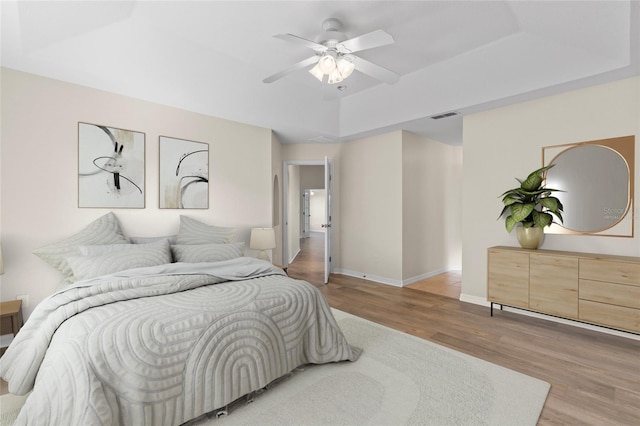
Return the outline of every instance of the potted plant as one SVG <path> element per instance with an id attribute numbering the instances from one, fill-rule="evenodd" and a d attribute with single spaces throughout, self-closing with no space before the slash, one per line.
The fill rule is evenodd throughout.
<path id="1" fill-rule="evenodd" d="M 553 164 L 531 172 L 525 180 L 515 179 L 521 183 L 519 187 L 504 192 L 501 196 L 504 207 L 498 219 L 504 216 L 506 229 L 509 233 L 517 226 L 518 241 L 523 248 L 537 249 L 541 243 L 544 236 L 543 228 L 554 223 L 554 215 L 562 223 L 563 206 L 558 198 L 551 196 L 552 192 L 558 192 L 562 190 L 548 188 L 544 187 L 546 172 L 555 165 Z"/>

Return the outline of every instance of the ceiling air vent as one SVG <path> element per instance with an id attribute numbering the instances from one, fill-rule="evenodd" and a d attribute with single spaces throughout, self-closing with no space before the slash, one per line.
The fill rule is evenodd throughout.
<path id="1" fill-rule="evenodd" d="M 431 116 L 432 119 L 437 120 L 447 118 L 453 116 L 459 115 L 459 113 L 454 111 L 450 112 L 444 113 L 437 115 Z"/>

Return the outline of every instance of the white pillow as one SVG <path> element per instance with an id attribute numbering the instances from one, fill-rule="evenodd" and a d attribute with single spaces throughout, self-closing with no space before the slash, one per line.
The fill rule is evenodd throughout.
<path id="1" fill-rule="evenodd" d="M 128 242 L 122 231 L 115 215 L 111 212 L 93 221 L 78 233 L 61 241 L 41 247 L 33 251 L 34 254 L 62 273 L 65 281 L 70 282 L 73 276 L 73 272 L 66 259 L 67 257 L 79 254 L 78 247 L 81 245 L 91 245 L 114 244 L 119 243 L 124 244 Z"/>
<path id="2" fill-rule="evenodd" d="M 122 271 L 134 268 L 159 265 L 170 263 L 172 261 L 170 247 L 168 239 L 160 242 L 151 244 L 138 245 L 133 248 L 129 248 L 108 253 L 90 256 L 71 256 L 66 259 L 72 269 L 75 280 L 81 280 Z"/>
<path id="3" fill-rule="evenodd" d="M 177 262 L 198 263 L 203 262 L 214 262 L 235 259 L 244 255 L 245 242 L 238 242 L 240 243 L 217 244 L 183 245 L 172 245 L 171 248 L 174 260 Z"/>
<path id="4" fill-rule="evenodd" d="M 231 242 L 235 236 L 236 228 L 219 227 L 205 224 L 195 219 L 184 216 L 180 216 L 180 226 L 179 231 L 176 237 L 176 244 L 180 245 L 189 244 L 207 244 L 214 243 L 218 244 Z"/>

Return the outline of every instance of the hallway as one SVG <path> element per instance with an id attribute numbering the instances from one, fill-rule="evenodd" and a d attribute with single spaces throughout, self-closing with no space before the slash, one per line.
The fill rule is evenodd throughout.
<path id="1" fill-rule="evenodd" d="M 320 286 L 324 285 L 324 232 L 310 232 L 310 238 L 300 238 L 300 251 L 292 262 L 288 265 L 287 272 L 290 277 L 307 281 L 316 286 Z"/>

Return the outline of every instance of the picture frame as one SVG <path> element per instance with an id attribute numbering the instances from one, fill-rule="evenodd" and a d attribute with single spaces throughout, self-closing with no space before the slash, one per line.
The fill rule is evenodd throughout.
<path id="1" fill-rule="evenodd" d="M 78 208 L 145 208 L 145 133 L 97 124 L 78 122 Z"/>
<path id="2" fill-rule="evenodd" d="M 165 136 L 159 136 L 159 209 L 209 209 L 209 143 L 193 141 Z"/>

